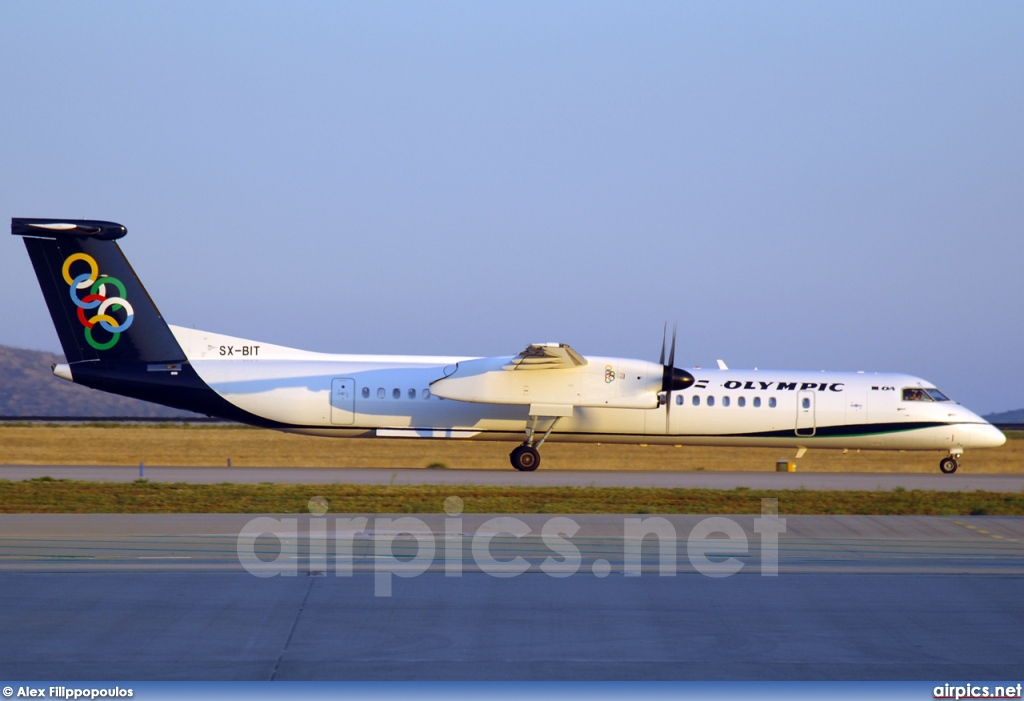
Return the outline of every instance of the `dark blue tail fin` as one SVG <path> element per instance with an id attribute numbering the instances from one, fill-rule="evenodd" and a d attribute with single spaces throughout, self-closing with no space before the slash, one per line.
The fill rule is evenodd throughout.
<path id="1" fill-rule="evenodd" d="M 99 390 L 256 425 L 277 426 L 275 422 L 260 418 L 236 407 L 208 387 L 192 366 L 116 242 L 128 232 L 122 225 L 108 221 L 12 218 L 12 233 L 23 237 L 67 360 L 69 370 L 60 376 Z"/>
<path id="2" fill-rule="evenodd" d="M 179 345 L 116 242 L 127 233 L 126 228 L 113 222 L 88 220 L 44 219 L 12 219 L 12 234 L 23 237 L 62 346 L 69 363 L 94 360 L 118 362 L 179 363 L 186 359 Z"/>

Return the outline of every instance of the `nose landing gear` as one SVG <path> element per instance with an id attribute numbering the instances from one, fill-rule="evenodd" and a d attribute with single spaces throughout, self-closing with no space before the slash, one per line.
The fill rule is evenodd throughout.
<path id="1" fill-rule="evenodd" d="M 940 461 L 940 470 L 946 474 L 951 474 L 956 472 L 959 467 L 959 458 L 963 451 L 961 450 L 950 450 L 950 455 Z"/>

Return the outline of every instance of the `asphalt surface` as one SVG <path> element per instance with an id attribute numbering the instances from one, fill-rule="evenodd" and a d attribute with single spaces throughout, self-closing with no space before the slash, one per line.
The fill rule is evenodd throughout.
<path id="1" fill-rule="evenodd" d="M 740 486 L 755 489 L 872 490 L 888 491 L 900 487 L 908 490 L 1024 492 L 1024 474 L 958 474 L 840 473 L 715 472 L 543 470 L 527 473 L 505 470 L 402 468 L 279 468 L 163 467 L 146 465 L 143 469 L 144 477 L 150 481 L 201 483 L 256 483 L 263 482 L 313 484 L 336 483 L 397 485 L 437 484 L 442 485 L 664 487 L 731 489 Z M 55 478 L 95 481 L 132 481 L 140 478 L 139 467 L 109 466 L 30 466 L 0 465 L 0 479 L 22 480 L 48 476 Z"/>
<path id="2" fill-rule="evenodd" d="M 699 539 L 706 516 L 672 516 L 645 523 L 661 535 L 640 539 L 625 515 L 573 516 L 574 531 L 551 515 L 518 516 L 520 536 L 504 530 L 517 524 L 485 515 L 366 516 L 328 515 L 294 519 L 232 515 L 0 515 L 0 677 L 30 679 L 759 679 L 1018 679 L 1024 659 L 1018 636 L 1024 620 L 1024 517 L 787 517 L 784 523 L 745 516 L 710 523 L 732 531 L 733 548 Z M 770 532 L 782 529 L 775 548 Z"/>

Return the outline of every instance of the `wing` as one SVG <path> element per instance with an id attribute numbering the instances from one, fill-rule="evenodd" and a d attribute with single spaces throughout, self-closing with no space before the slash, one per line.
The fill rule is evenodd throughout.
<path id="1" fill-rule="evenodd" d="M 503 367 L 504 370 L 537 370 L 566 369 L 584 366 L 588 361 L 567 344 L 551 343 L 541 343 L 530 345 Z"/>

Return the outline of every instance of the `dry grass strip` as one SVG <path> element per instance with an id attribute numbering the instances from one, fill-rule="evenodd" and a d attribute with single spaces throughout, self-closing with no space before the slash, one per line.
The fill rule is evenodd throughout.
<path id="1" fill-rule="evenodd" d="M 511 443 L 444 440 L 358 439 L 327 439 L 235 426 L 113 425 L 0 425 L 0 464 L 41 465 L 118 465 L 225 466 L 229 458 L 237 467 L 425 467 L 439 464 L 452 469 L 511 469 L 508 460 Z M 793 459 L 795 450 L 768 448 L 722 448 L 548 443 L 543 448 L 543 469 L 638 470 L 773 471 L 778 459 Z M 799 472 L 937 472 L 942 452 L 855 451 L 811 450 L 797 462 Z M 1024 442 L 1017 433 L 1001 448 L 966 452 L 961 469 L 967 473 L 1024 473 Z"/>

